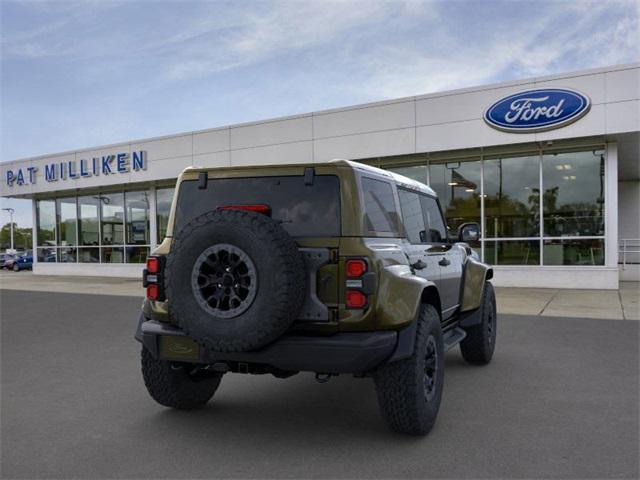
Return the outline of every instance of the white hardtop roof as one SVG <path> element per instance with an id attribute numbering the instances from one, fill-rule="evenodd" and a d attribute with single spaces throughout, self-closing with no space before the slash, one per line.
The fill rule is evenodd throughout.
<path id="1" fill-rule="evenodd" d="M 335 159 L 330 162 L 338 162 L 346 164 L 355 169 L 386 177 L 390 179 L 401 186 L 418 191 L 433 196 L 437 196 L 434 190 L 422 183 L 389 170 L 385 170 L 359 162 L 341 159 Z"/>

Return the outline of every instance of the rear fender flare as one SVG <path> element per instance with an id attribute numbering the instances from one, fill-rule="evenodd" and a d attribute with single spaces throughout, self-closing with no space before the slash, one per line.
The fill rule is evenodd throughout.
<path id="1" fill-rule="evenodd" d="M 414 298 L 416 299 L 415 308 L 413 312 L 413 316 L 410 323 L 398 332 L 398 338 L 395 350 L 387 361 L 388 363 L 407 358 L 413 354 L 419 314 L 421 305 L 426 304 L 433 305 L 441 317 L 440 297 L 437 288 L 433 282 L 420 278 L 424 282 L 421 282 L 421 290 L 414 292 L 418 294 Z"/>
<path id="2" fill-rule="evenodd" d="M 422 301 L 424 291 L 429 287 L 437 290 L 434 283 L 424 278 L 415 275 L 409 265 L 398 264 L 384 267 L 381 271 L 376 304 L 376 321 L 382 328 L 399 328 L 410 324 L 415 319 Z"/>

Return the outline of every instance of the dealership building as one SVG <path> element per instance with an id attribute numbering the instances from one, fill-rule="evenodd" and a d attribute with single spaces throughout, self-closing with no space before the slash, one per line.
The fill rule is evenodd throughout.
<path id="1" fill-rule="evenodd" d="M 487 263 L 494 265 L 496 285 L 616 289 L 620 280 L 639 280 L 640 272 L 640 64 L 630 64 L 449 91 L 204 130 L 23 159 L 0 164 L 0 196 L 32 199 L 34 267 L 35 274 L 109 276 L 140 276 L 146 256 L 164 238 L 176 176 L 188 166 L 217 167 L 274 164 L 318 163 L 340 158 L 355 160 L 400 173 L 430 185 L 437 193 L 451 229 L 471 220 L 482 224 L 483 238 L 473 246 Z"/>

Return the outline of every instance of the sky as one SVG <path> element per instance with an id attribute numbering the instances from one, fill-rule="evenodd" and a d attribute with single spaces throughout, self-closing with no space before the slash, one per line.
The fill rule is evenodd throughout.
<path id="1" fill-rule="evenodd" d="M 0 95 L 0 162 L 81 148 L 362 103 L 640 60 L 640 0 L 614 1 L 381 1 L 149 1 L 0 1 L 1 30 Z M 2 207 L 14 207 L 19 225 L 31 225 L 30 202 L 2 199 Z M 0 225 L 8 221 L 7 212 L 0 211 Z"/>

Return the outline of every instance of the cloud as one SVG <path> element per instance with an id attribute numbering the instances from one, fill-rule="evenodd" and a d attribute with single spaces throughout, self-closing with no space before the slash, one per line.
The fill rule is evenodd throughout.
<path id="1" fill-rule="evenodd" d="M 174 56 L 168 70 L 168 76 L 173 79 L 182 80 L 262 62 L 285 52 L 297 51 L 334 43 L 339 41 L 341 35 L 385 18 L 385 16 L 405 5 L 404 3 L 373 2 L 307 2 L 288 1 L 274 3 L 272 8 L 262 11 L 246 13 L 241 21 L 236 21 L 234 27 L 226 29 L 222 35 L 212 36 L 206 29 L 202 29 L 198 40 Z"/>
<path id="2" fill-rule="evenodd" d="M 610 7 L 584 2 L 576 2 L 572 4 L 552 3 L 533 18 L 507 18 L 502 26 L 496 18 L 500 33 L 492 35 L 479 35 L 471 43 L 468 38 L 462 39 L 453 32 L 436 24 L 433 25 L 432 48 L 426 48 L 388 45 L 382 48 L 367 52 L 360 60 L 367 74 L 368 82 L 356 87 L 373 99 L 394 98 L 479 85 L 497 81 L 540 76 L 576 69 L 624 63 L 640 60 L 639 21 L 637 11 L 630 9 L 629 14 L 613 15 Z M 618 2 L 621 7 L 629 7 L 629 2 Z"/>

